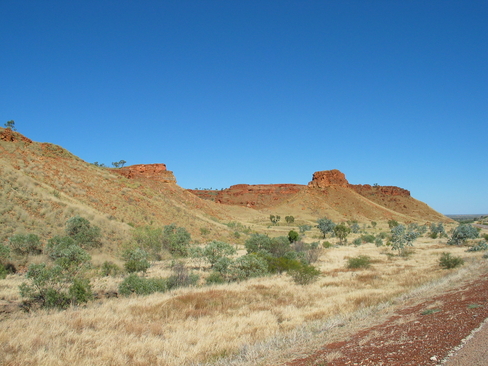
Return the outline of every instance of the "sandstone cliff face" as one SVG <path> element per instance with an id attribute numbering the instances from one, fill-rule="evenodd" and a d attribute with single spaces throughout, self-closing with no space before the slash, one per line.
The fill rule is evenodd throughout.
<path id="1" fill-rule="evenodd" d="M 333 185 L 337 185 L 343 187 L 348 187 L 349 184 L 343 173 L 336 169 L 332 170 L 315 172 L 313 175 L 312 180 L 308 185 L 309 187 L 314 188 L 325 188 Z"/>
<path id="2" fill-rule="evenodd" d="M 164 183 L 177 183 L 172 171 L 168 171 L 165 164 L 140 164 L 120 168 L 112 169 L 112 171 L 125 177 L 129 179 L 147 179 Z"/>
<path id="3" fill-rule="evenodd" d="M 269 207 L 277 204 L 285 200 L 289 197 L 297 193 L 306 186 L 295 184 L 280 184 L 258 185 L 239 184 L 220 191 L 200 190 L 188 190 L 192 193 L 203 199 L 207 199 L 219 203 L 231 205 L 236 205 L 259 209 L 260 208 Z"/>

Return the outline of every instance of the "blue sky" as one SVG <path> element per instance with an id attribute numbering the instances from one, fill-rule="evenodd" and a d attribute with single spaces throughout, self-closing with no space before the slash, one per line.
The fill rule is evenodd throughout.
<path id="1" fill-rule="evenodd" d="M 488 213 L 488 1 L 345 0 L 329 1 L 204 1 L 4 0 L 0 1 L 0 115 L 4 121 L 15 120 L 18 131 L 34 140 L 59 144 L 87 162 L 111 163 L 123 159 L 129 164 L 166 163 L 183 188 L 223 188 L 235 184 L 293 183 L 308 184 L 314 171 L 340 169 L 352 184 L 396 185 L 411 191 L 411 195 L 443 213 Z"/>

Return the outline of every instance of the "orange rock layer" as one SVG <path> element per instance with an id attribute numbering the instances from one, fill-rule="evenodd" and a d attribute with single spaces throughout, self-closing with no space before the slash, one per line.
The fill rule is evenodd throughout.
<path id="1" fill-rule="evenodd" d="M 147 179 L 160 182 L 167 183 L 177 183 L 172 171 L 168 171 L 165 164 L 140 164 L 138 165 L 133 165 L 125 167 L 113 169 L 112 171 L 125 177 L 129 179 Z"/>

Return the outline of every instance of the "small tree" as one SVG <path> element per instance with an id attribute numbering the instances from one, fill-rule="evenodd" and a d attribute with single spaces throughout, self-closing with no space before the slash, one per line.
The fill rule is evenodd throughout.
<path id="1" fill-rule="evenodd" d="M 16 234 L 9 238 L 9 245 L 13 253 L 22 256 L 27 256 L 30 254 L 38 255 L 42 252 L 40 240 L 38 236 L 34 234 Z"/>
<path id="2" fill-rule="evenodd" d="M 294 216 L 287 216 L 286 215 L 285 220 L 288 224 L 290 224 L 294 223 Z"/>
<path id="3" fill-rule="evenodd" d="M 87 248 L 100 247 L 101 245 L 100 239 L 101 233 L 100 228 L 96 226 L 92 226 L 88 220 L 79 216 L 75 216 L 66 221 L 65 230 L 66 234 L 74 240 L 79 245 L 83 248 Z"/>
<path id="4" fill-rule="evenodd" d="M 48 242 L 47 251 L 50 258 L 54 260 L 54 265 L 49 267 L 46 263 L 38 264 L 32 264 L 27 272 L 26 277 L 31 282 L 21 284 L 20 288 L 21 296 L 30 300 L 25 305 L 29 308 L 32 303 L 39 303 L 41 307 L 54 308 L 65 308 L 70 305 L 74 305 L 86 302 L 92 298 L 92 294 L 89 280 L 84 277 L 85 272 L 89 267 L 90 255 L 76 244 L 73 239 L 66 237 L 56 237 Z"/>
<path id="5" fill-rule="evenodd" d="M 11 131 L 16 131 L 15 123 L 14 120 L 9 120 L 11 121 L 7 121 L 4 125 L 4 127 L 13 130 Z"/>
<path id="6" fill-rule="evenodd" d="M 317 280 L 321 273 L 318 269 L 313 266 L 308 264 L 304 264 L 300 263 L 299 267 L 289 271 L 290 276 L 291 276 L 296 284 L 302 285 L 306 285 L 311 283 Z"/>
<path id="7" fill-rule="evenodd" d="M 235 254 L 236 250 L 233 246 L 227 243 L 218 241 L 213 241 L 207 245 L 203 250 L 203 255 L 210 264 L 212 268 L 218 261 L 224 257 L 227 257 Z"/>
<path id="8" fill-rule="evenodd" d="M 290 243 L 294 243 L 294 242 L 298 241 L 299 237 L 299 235 L 296 231 L 292 230 L 288 232 L 288 238 L 290 242 Z"/>
<path id="9" fill-rule="evenodd" d="M 430 227 L 430 232 L 429 236 L 434 239 L 438 237 L 441 237 L 446 235 L 446 233 L 443 225 L 440 221 L 439 223 L 432 223 Z"/>
<path id="10" fill-rule="evenodd" d="M 350 233 L 352 229 L 351 228 L 346 226 L 346 225 L 342 223 L 340 224 L 335 226 L 333 230 L 336 237 L 338 237 L 340 241 L 341 245 L 344 245 L 346 242 L 347 244 L 347 237 L 349 233 Z"/>
<path id="11" fill-rule="evenodd" d="M 392 235 L 390 241 L 392 245 L 392 250 L 398 250 L 400 255 L 404 255 L 407 246 L 413 246 L 413 242 L 418 236 L 418 234 L 412 231 L 408 231 L 405 226 L 400 224 L 401 225 L 394 226 L 391 230 Z"/>
<path id="12" fill-rule="evenodd" d="M 177 227 L 176 224 L 172 224 L 164 226 L 163 230 L 162 239 L 162 244 L 163 248 L 169 251 L 173 255 L 180 256 L 184 257 L 188 255 L 188 250 L 191 240 L 191 235 L 185 228 L 181 227 Z"/>
<path id="13" fill-rule="evenodd" d="M 317 226 L 316 226 L 323 234 L 323 238 L 325 238 L 327 233 L 332 232 L 334 228 L 336 225 L 333 221 L 325 217 L 318 220 L 317 221 Z"/>
<path id="14" fill-rule="evenodd" d="M 391 229 L 399 225 L 399 223 L 395 220 L 392 219 L 388 220 L 388 225 L 390 229 Z"/>
<path id="15" fill-rule="evenodd" d="M 299 231 L 302 235 L 303 234 L 307 231 L 311 230 L 311 225 L 299 225 L 298 227 L 299 229 Z"/>
<path id="16" fill-rule="evenodd" d="M 272 225 L 277 225 L 281 218 L 279 215 L 270 215 L 270 221 L 274 224 Z"/>
<path id="17" fill-rule="evenodd" d="M 352 233 L 359 233 L 360 231 L 360 227 L 357 221 L 354 221 L 350 223 L 350 228 Z"/>
<path id="18" fill-rule="evenodd" d="M 130 249 L 125 251 L 122 256 L 126 263 L 124 265 L 126 269 L 129 273 L 140 272 L 146 273 L 147 269 L 151 266 L 148 260 L 148 253 L 142 249 L 138 248 L 133 248 L 135 249 Z"/>
<path id="19" fill-rule="evenodd" d="M 471 225 L 469 224 L 462 224 L 457 227 L 454 230 L 451 237 L 446 244 L 451 245 L 458 245 L 458 246 L 463 244 L 469 239 L 474 239 L 478 237 L 479 233 L 477 229 Z"/>
<path id="20" fill-rule="evenodd" d="M 256 255 L 249 254 L 239 257 L 229 265 L 227 273 L 229 280 L 234 281 L 238 281 L 247 279 L 253 277 L 260 277 L 266 275 L 268 272 L 268 266 L 266 260 Z"/>

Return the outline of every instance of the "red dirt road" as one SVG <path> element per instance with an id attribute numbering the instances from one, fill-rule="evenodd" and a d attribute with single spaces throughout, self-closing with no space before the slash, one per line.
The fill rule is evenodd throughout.
<path id="1" fill-rule="evenodd" d="M 320 365 L 326 366 L 361 365 L 416 366 L 444 364 L 447 357 L 456 347 L 488 318 L 488 277 L 482 276 L 457 288 L 423 301 L 419 304 L 404 307 L 396 312 L 385 322 L 356 333 L 344 341 L 327 344 L 310 356 L 287 363 L 288 366 L 305 366 Z M 463 366 L 488 365 L 488 325 L 484 325 L 464 347 L 448 360 L 448 366 Z"/>

